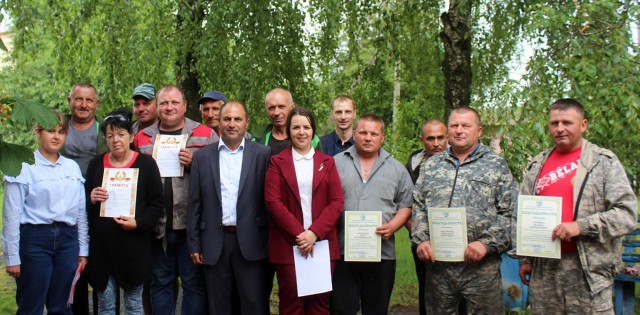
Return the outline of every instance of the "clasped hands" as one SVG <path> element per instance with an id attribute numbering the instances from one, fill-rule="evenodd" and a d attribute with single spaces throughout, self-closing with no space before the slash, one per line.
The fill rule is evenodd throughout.
<path id="1" fill-rule="evenodd" d="M 314 232 L 310 230 L 306 230 L 297 236 L 295 240 L 298 248 L 301 252 L 302 256 L 306 258 L 309 256 L 313 257 L 313 247 L 315 243 L 318 238 Z"/>

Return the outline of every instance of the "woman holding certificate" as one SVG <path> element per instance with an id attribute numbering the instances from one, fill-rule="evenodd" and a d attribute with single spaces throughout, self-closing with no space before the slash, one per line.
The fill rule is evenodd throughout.
<path id="1" fill-rule="evenodd" d="M 40 126 L 35 126 L 35 134 L 39 147 L 34 153 L 34 164 L 23 163 L 21 173 L 16 177 L 4 176 L 5 188 L 4 194 L 2 243 L 4 251 L 7 273 L 16 279 L 16 300 L 18 307 L 17 314 L 42 314 L 45 307 L 49 314 L 71 314 L 71 310 L 67 305 L 75 273 L 87 263 L 88 245 L 86 207 L 82 175 L 77 163 L 59 154 L 65 143 L 69 122 L 60 112 L 56 112 L 58 122 L 53 129 L 45 129 Z"/>
<path id="2" fill-rule="evenodd" d="M 85 189 L 87 193 L 87 209 L 89 218 L 91 266 L 89 270 L 89 282 L 98 293 L 98 306 L 99 314 L 115 314 L 115 297 L 119 286 L 124 291 L 125 314 L 142 314 L 142 293 L 143 283 L 150 278 L 152 269 L 151 242 L 154 227 L 157 221 L 163 214 L 163 190 L 159 170 L 153 158 L 132 150 L 131 145 L 133 140 L 131 114 L 128 110 L 121 109 L 109 113 L 105 118 L 101 128 L 109 148 L 109 152 L 97 157 L 89 164 Z"/>
<path id="3" fill-rule="evenodd" d="M 265 202 L 270 215 L 269 238 L 269 261 L 274 264 L 278 280 L 280 301 L 279 306 L 280 314 L 328 314 L 329 292 L 299 297 L 294 255 L 301 255 L 309 260 L 314 257 L 314 244 L 319 241 L 328 241 L 331 274 L 340 255 L 337 233 L 337 222 L 342 212 L 344 201 L 340 179 L 332 157 L 314 150 L 311 142 L 315 135 L 315 120 L 313 114 L 305 108 L 298 107 L 291 111 L 287 119 L 286 130 L 293 146 L 270 158 L 271 159 L 265 182 Z"/>

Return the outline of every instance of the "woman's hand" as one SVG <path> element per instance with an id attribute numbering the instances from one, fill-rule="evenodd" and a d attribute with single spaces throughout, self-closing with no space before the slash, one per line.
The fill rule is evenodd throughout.
<path id="1" fill-rule="evenodd" d="M 133 230 L 137 227 L 137 223 L 136 222 L 135 217 L 121 216 L 118 218 L 114 217 L 114 221 L 118 224 L 125 230 L 130 231 L 128 230 Z"/>
<path id="2" fill-rule="evenodd" d="M 7 273 L 11 276 L 15 278 L 18 278 L 20 275 L 20 265 L 16 265 L 14 266 L 7 266 L 6 269 Z"/>
<path id="3" fill-rule="evenodd" d="M 92 190 L 90 195 L 91 203 L 94 204 L 99 202 L 103 202 L 107 200 L 109 196 L 107 190 L 101 187 L 97 187 Z"/>
<path id="4" fill-rule="evenodd" d="M 310 230 L 306 230 L 300 234 L 296 237 L 296 243 L 298 244 L 298 248 L 302 253 L 305 258 L 309 255 L 313 256 L 313 247 L 315 243 L 318 238 L 314 232 Z"/>

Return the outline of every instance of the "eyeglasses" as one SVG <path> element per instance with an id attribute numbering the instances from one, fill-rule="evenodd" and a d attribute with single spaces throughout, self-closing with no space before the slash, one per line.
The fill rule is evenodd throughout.
<path id="1" fill-rule="evenodd" d="M 120 121 L 128 121 L 128 119 L 124 116 L 120 114 L 117 114 L 113 115 L 109 115 L 104 118 L 105 123 L 108 120 L 112 119 L 116 119 Z"/>

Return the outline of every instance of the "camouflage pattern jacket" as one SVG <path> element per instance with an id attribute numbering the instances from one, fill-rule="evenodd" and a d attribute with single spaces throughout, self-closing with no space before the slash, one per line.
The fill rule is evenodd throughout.
<path id="1" fill-rule="evenodd" d="M 468 242 L 480 241 L 488 251 L 488 255 L 496 255 L 502 253 L 510 246 L 510 229 L 512 214 L 517 204 L 517 185 L 504 158 L 491 150 L 488 146 L 480 144 L 472 154 L 468 156 L 462 164 L 458 166 L 459 160 L 448 150 L 433 156 L 422 163 L 419 177 L 414 188 L 413 194 L 414 200 L 412 218 L 412 242 L 417 245 L 425 241 L 430 240 L 427 213 L 428 207 L 466 207 L 467 233 Z"/>
<path id="2" fill-rule="evenodd" d="M 637 208 L 637 199 L 631 187 L 624 169 L 617 157 L 614 153 L 589 142 L 584 139 L 579 164 L 574 180 L 573 193 L 574 217 L 580 228 L 580 234 L 576 239 L 580 262 L 593 295 L 611 286 L 621 264 L 621 257 L 620 250 L 621 242 L 620 237 L 636 228 Z M 549 149 L 535 157 L 529 164 L 521 187 L 520 194 L 525 195 L 535 195 L 535 183 L 544 164 L 553 149 Z M 512 238 L 515 243 L 516 232 L 516 216 L 514 213 Z M 531 263 L 531 258 L 525 257 L 519 257 L 520 265 Z M 515 247 L 509 254 L 515 254 Z"/>

